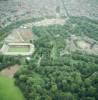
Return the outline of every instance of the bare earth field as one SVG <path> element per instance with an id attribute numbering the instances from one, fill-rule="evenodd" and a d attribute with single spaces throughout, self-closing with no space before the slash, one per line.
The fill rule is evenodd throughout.
<path id="1" fill-rule="evenodd" d="M 75 36 L 72 36 L 66 40 L 66 43 L 67 45 L 65 49 L 67 49 L 64 51 L 71 49 L 71 51 L 76 51 L 77 50 L 85 52 L 89 54 L 91 54 L 98 55 L 98 44 L 97 40 L 95 44 L 94 45 L 94 40 L 89 38 L 85 36 L 85 38 L 84 38 L 77 36 L 73 35 Z M 70 39 L 71 37 L 71 41 Z"/>
<path id="2" fill-rule="evenodd" d="M 2 70 L 0 73 L 1 75 L 6 76 L 10 78 L 12 78 L 16 72 L 20 67 L 19 65 L 13 65 L 15 66 L 11 66 Z"/>
<path id="3" fill-rule="evenodd" d="M 60 25 L 64 25 L 65 21 L 65 19 L 62 19 L 58 18 L 56 19 L 47 19 L 37 22 L 36 22 L 32 25 L 37 26 L 46 26 L 58 24 Z"/>
<path id="4" fill-rule="evenodd" d="M 81 49 L 86 49 L 90 48 L 90 44 L 84 41 L 78 41 L 77 44 Z"/>
<path id="5" fill-rule="evenodd" d="M 56 25 L 56 24 L 60 25 L 64 25 L 65 23 L 68 19 L 69 18 L 64 19 L 66 18 L 62 19 L 64 18 L 49 18 L 51 19 L 46 18 L 40 21 L 35 22 L 27 23 L 19 27 L 22 28 L 32 28 L 34 26 L 43 26 Z"/>

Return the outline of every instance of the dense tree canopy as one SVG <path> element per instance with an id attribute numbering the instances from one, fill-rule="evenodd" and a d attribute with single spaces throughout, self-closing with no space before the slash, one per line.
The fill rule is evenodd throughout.
<path id="1" fill-rule="evenodd" d="M 84 54 L 81 52 L 75 51 L 77 52 L 70 52 L 69 54 L 61 55 L 60 56 L 60 51 L 64 50 L 65 46 L 66 46 L 65 39 L 71 34 L 81 35 L 81 31 L 82 32 L 90 37 L 94 38 L 94 39 L 98 40 L 98 27 L 97 29 L 98 24 L 97 22 L 89 20 L 90 19 L 80 18 L 73 18 L 64 25 L 65 26 L 54 25 L 56 26 L 40 27 L 33 27 L 33 31 L 38 38 L 38 39 L 34 41 L 35 47 L 36 49 L 33 55 L 31 60 L 26 62 L 21 69 L 17 72 L 15 76 L 16 80 L 16 84 L 20 87 L 24 94 L 27 100 L 98 100 L 98 56 L 92 55 Z M 76 24 L 76 28 L 72 29 L 72 23 Z"/>
<path id="2" fill-rule="evenodd" d="M 7 67 L 10 67 L 11 65 L 20 64 L 21 62 L 19 58 L 19 57 L 8 56 L 4 55 L 1 54 L 0 57 L 0 70 L 1 70 Z M 21 57 L 20 56 L 20 58 L 21 58 Z"/>

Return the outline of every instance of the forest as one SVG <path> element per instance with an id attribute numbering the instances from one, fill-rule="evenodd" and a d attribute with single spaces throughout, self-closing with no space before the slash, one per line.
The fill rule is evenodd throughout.
<path id="1" fill-rule="evenodd" d="M 76 17 L 71 17 L 63 26 L 57 25 L 50 26 L 42 27 L 44 26 L 37 27 L 33 27 L 32 30 L 34 34 L 38 37 L 37 39 L 33 41 L 36 50 L 32 56 L 30 61 L 26 60 L 25 59 L 25 63 L 22 64 L 23 67 L 15 74 L 16 84 L 18 86 L 19 86 L 23 93 L 26 99 L 27 100 L 98 100 L 98 55 L 93 55 L 84 53 L 80 51 L 77 51 L 73 52 L 69 49 L 69 53 L 65 53 L 64 55 L 61 55 L 61 52 L 66 46 L 65 38 L 66 39 L 72 34 L 74 34 L 78 36 L 87 36 L 95 40 L 98 40 L 98 21 L 96 21 L 83 17 L 80 18 Z"/>
<path id="2" fill-rule="evenodd" d="M 10 65 L 21 64 L 21 60 L 19 58 L 23 59 L 21 58 L 23 57 L 19 56 L 16 57 L 4 55 L 0 54 L 0 70 L 4 70 L 2 69 L 12 66 Z"/>

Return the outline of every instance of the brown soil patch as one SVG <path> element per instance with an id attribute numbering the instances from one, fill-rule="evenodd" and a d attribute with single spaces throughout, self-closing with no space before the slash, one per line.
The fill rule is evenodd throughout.
<path id="1" fill-rule="evenodd" d="M 78 41 L 77 44 L 81 49 L 89 49 L 91 45 L 88 43 L 84 41 Z"/>
<path id="2" fill-rule="evenodd" d="M 17 71 L 20 67 L 19 65 L 15 65 L 13 66 L 8 67 L 10 68 L 6 68 L 0 72 L 1 75 L 6 76 L 12 78 L 13 78 L 13 77 Z"/>

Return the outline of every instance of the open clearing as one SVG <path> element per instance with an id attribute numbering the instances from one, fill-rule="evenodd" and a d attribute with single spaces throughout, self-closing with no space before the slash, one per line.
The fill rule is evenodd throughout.
<path id="1" fill-rule="evenodd" d="M 89 49 L 90 48 L 90 44 L 85 41 L 78 41 L 77 44 L 79 47 L 79 48 L 84 49 Z"/>
<path id="2" fill-rule="evenodd" d="M 72 36 L 74 35 L 70 36 L 71 37 L 66 40 L 67 47 L 66 45 L 66 50 L 69 50 L 70 47 L 71 51 L 76 51 L 77 50 L 85 52 L 89 54 L 91 54 L 98 55 L 98 44 L 97 40 L 96 42 L 92 39 L 91 39 L 86 36 L 85 37 L 85 38 L 80 37 L 82 36 L 74 36 L 76 35 Z M 71 40 L 70 41 L 70 39 L 71 39 Z"/>
<path id="3" fill-rule="evenodd" d="M 58 24 L 59 25 L 64 25 L 65 21 L 65 19 L 57 18 L 53 19 L 45 19 L 41 21 L 37 22 L 36 22 L 32 25 L 37 26 L 46 26 Z M 67 18 L 66 19 L 67 21 Z"/>
<path id="4" fill-rule="evenodd" d="M 2 76 L 6 76 L 10 78 L 13 78 L 14 75 L 20 67 L 19 65 L 14 65 L 12 66 L 11 66 L 2 70 L 0 73 Z"/>
<path id="5" fill-rule="evenodd" d="M 22 96 L 20 89 L 19 91 L 19 87 L 18 89 L 14 84 L 14 79 L 13 79 L 3 76 L 0 75 L 0 100 L 24 100 L 23 94 Z"/>
<path id="6" fill-rule="evenodd" d="M 20 28 L 25 28 L 23 29 L 28 28 L 32 28 L 34 26 L 44 26 L 57 25 L 64 25 L 67 20 L 69 19 L 67 18 L 46 18 L 40 21 L 28 23 L 25 24 L 20 26 Z"/>

